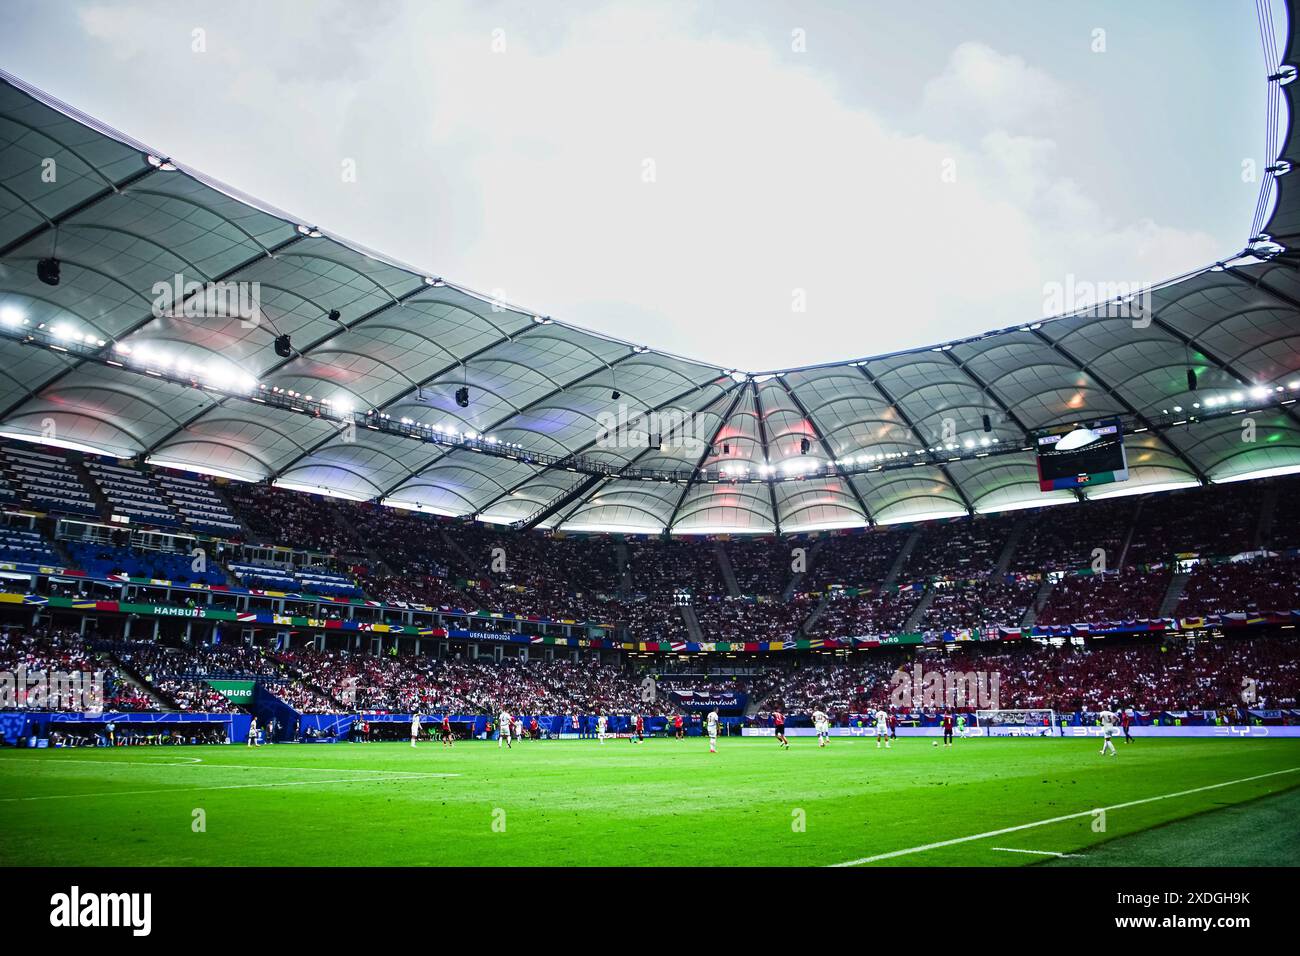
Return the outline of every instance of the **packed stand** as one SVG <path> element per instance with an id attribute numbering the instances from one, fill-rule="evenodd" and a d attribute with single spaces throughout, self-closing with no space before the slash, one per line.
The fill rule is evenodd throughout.
<path id="1" fill-rule="evenodd" d="M 899 633 L 922 596 L 920 591 L 907 589 L 883 594 L 865 593 L 850 595 L 844 592 L 832 591 L 824 609 L 812 626 L 812 634 L 824 637 L 870 636 Z"/>
<path id="2" fill-rule="evenodd" d="M 1179 617 L 1195 617 L 1243 612 L 1248 614 L 1300 610 L 1300 556 L 1272 556 L 1249 560 L 1219 563 L 1201 562 L 1196 565 L 1180 599 L 1175 614 Z"/>
<path id="3" fill-rule="evenodd" d="M 941 631 L 1001 626 L 1014 627 L 1019 625 L 1039 588 L 1040 581 L 1013 577 L 1009 579 L 978 581 L 967 584 L 932 585 L 930 601 L 921 616 L 918 629 L 925 631 Z"/>
<path id="4" fill-rule="evenodd" d="M 817 601 L 806 598 L 794 599 L 788 602 L 777 600 L 756 601 L 726 597 L 714 597 L 691 603 L 705 641 L 748 642 L 781 641 L 793 638 L 800 633 L 802 625 L 816 605 Z"/>
<path id="5" fill-rule="evenodd" d="M 1099 549 L 1108 565 L 1119 562 L 1136 510 L 1136 496 L 1127 497 L 1064 504 L 1038 510 L 1029 515 L 1030 523 L 1015 548 L 1011 560 L 1011 568 L 1020 572 L 1077 570 L 1092 567 Z"/>
<path id="6" fill-rule="evenodd" d="M 528 714 L 589 714 L 627 711 L 639 702 L 639 690 L 627 672 L 616 667 L 587 661 L 576 665 L 566 661 L 478 661 L 411 656 L 368 655 L 302 648 L 280 652 L 276 659 L 299 670 L 310 683 L 323 688 L 351 710 L 364 713 L 414 713 L 497 714 L 501 709 Z"/>
<path id="7" fill-rule="evenodd" d="M 900 581 L 919 581 L 937 577 L 973 580 L 993 573 L 1010 534 L 1020 515 L 1008 514 L 932 522 L 920 526 L 920 536 L 901 573 Z"/>
<path id="8" fill-rule="evenodd" d="M 241 514 L 258 543 L 278 545 L 336 556 L 364 553 L 358 541 L 345 531 L 330 500 L 320 496 L 259 484 L 232 483 L 228 488 L 230 498 Z"/>
<path id="9" fill-rule="evenodd" d="M 1251 481 L 1193 488 L 1145 496 L 1138 514 L 1129 548 L 1124 560 L 1126 565 L 1137 566 L 1150 565 L 1171 560 L 1175 554 L 1230 555 L 1253 550 L 1260 517 L 1260 488 Z"/>
<path id="10" fill-rule="evenodd" d="M 1161 603 L 1169 588 L 1171 573 L 1168 569 L 1144 573 L 1131 569 L 1123 573 L 1117 572 L 1089 575 L 1067 575 L 1054 585 L 1043 608 L 1036 617 L 1035 625 L 1061 625 L 1149 619 L 1158 616 Z"/>
<path id="11" fill-rule="evenodd" d="M 910 528 L 888 527 L 857 533 L 836 534 L 821 539 L 801 541 L 799 546 L 806 548 L 809 561 L 807 572 L 799 585 L 801 591 L 820 591 L 834 584 L 849 587 L 878 587 L 883 584 L 891 568 L 911 533 Z"/>

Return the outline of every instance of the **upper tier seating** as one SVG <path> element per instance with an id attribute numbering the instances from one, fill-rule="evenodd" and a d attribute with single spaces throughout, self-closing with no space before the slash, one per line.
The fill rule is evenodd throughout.
<path id="1" fill-rule="evenodd" d="M 86 468 L 108 501 L 114 514 L 127 517 L 132 524 L 142 524 L 166 527 L 180 526 L 180 520 L 169 507 L 152 472 L 98 458 L 87 458 Z"/>
<path id="2" fill-rule="evenodd" d="M 36 450 L 16 444 L 7 444 L 2 447 L 4 465 L 26 501 L 35 509 L 51 512 L 90 516 L 98 516 L 98 510 L 92 496 L 79 475 L 61 454 Z"/>

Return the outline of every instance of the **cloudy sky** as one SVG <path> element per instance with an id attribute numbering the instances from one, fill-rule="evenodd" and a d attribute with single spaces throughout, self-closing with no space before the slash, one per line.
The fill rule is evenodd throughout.
<path id="1" fill-rule="evenodd" d="M 1046 3 L 1036 0 L 780 3 L 765 0 L 707 0 L 701 3 L 376 0 L 137 2 L 4 1 L 0 9 L 0 67 L 170 155 L 316 225 L 450 280 L 557 318 L 684 355 L 752 371 L 876 354 L 1039 318 L 1052 283 L 1158 281 L 1231 255 L 1245 245 L 1258 188 L 1242 164 L 1263 167 L 1265 80 L 1251 0 L 1164 0 Z"/>

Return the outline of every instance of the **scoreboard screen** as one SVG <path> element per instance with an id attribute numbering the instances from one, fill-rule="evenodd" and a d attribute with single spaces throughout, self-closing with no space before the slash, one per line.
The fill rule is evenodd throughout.
<path id="1" fill-rule="evenodd" d="M 1074 488 L 1127 480 L 1129 476 L 1121 422 L 1116 418 L 1062 427 L 1039 433 L 1035 439 L 1040 490 L 1045 491 L 1066 488 Z"/>

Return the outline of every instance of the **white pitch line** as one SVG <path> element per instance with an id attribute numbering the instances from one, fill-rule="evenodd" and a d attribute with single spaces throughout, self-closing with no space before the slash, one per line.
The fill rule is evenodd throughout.
<path id="1" fill-rule="evenodd" d="M 993 847 L 989 849 L 996 851 L 1038 855 L 1062 858 L 1069 858 L 1081 856 L 1080 854 L 1070 854 L 1058 852 L 1027 849 L 1023 849 L 999 847 Z"/>
<path id="2" fill-rule="evenodd" d="M 147 795 L 224 790 L 343 784 L 386 782 L 394 778 L 367 779 L 363 778 L 352 777 L 340 779 L 298 781 L 271 783 L 257 783 L 165 788 L 129 791 L 96 792 L 91 793 L 41 795 L 22 797 L 0 798 L 0 803 L 64 799 Z M 439 777 L 458 776 L 460 774 L 426 774 Z"/>
<path id="3" fill-rule="evenodd" d="M 1093 815 L 1099 810 L 1107 812 L 1217 789 L 1300 771 L 1300 766 L 1287 769 L 1167 794 L 1144 798 L 1107 807 L 1091 809 L 1047 819 L 986 832 L 889 852 L 831 865 L 833 867 L 850 867 L 913 854 L 935 849 L 1025 830 Z"/>
<path id="4" fill-rule="evenodd" d="M 146 768 L 167 767 L 191 767 L 205 769 L 218 769 L 293 770 L 307 772 L 353 773 L 382 774 L 422 778 L 431 777 L 459 777 L 460 773 L 399 771 L 363 768 L 301 767 L 269 764 L 263 765 L 251 765 L 220 763 L 161 763 L 150 763 L 133 760 L 122 760 L 50 757 L 31 757 L 22 759 L 35 762 L 103 764 L 120 764 Z M 184 758 L 188 760 L 198 761 L 202 758 Z"/>

